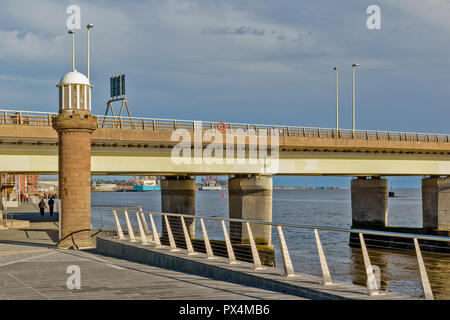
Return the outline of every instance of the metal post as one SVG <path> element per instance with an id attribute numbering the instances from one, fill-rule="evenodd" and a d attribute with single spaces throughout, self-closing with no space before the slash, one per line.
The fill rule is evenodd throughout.
<path id="1" fill-rule="evenodd" d="M 92 24 L 88 24 L 87 27 L 87 77 L 89 81 L 90 79 L 90 29 L 94 27 L 93 26 Z"/>
<path id="2" fill-rule="evenodd" d="M 314 231 L 317 247 L 320 262 L 323 276 L 323 283 L 324 285 L 328 285 L 332 284 L 331 276 L 330 273 L 325 256 L 321 243 L 318 231 L 317 229 L 314 229 Z"/>
<path id="3" fill-rule="evenodd" d="M 216 259 L 213 254 L 213 253 L 207 233 L 204 223 L 203 218 L 200 218 L 201 226 L 204 239 L 205 246 L 207 257 L 207 259 Z"/>
<path id="4" fill-rule="evenodd" d="M 364 260 L 365 268 L 366 268 L 367 280 L 368 294 L 371 295 L 378 295 L 378 289 L 376 280 L 370 260 L 367 249 L 365 243 L 364 238 L 362 233 L 359 233 L 360 242 Z"/>
<path id="5" fill-rule="evenodd" d="M 164 215 L 165 222 L 168 235 L 170 246 L 171 247 L 170 251 L 179 251 L 179 249 L 177 249 L 171 229 L 167 216 L 168 215 Z"/>
<path id="6" fill-rule="evenodd" d="M 159 237 L 158 232 L 155 225 L 152 214 L 149 214 L 151 224 L 152 228 L 153 239 L 156 245 L 156 248 L 161 248 L 162 246 Z"/>
<path id="7" fill-rule="evenodd" d="M 129 218 L 127 211 L 125 210 L 124 212 L 126 219 L 127 226 L 128 230 L 128 232 L 130 239 L 131 242 L 136 242 L 136 241 Z"/>
<path id="8" fill-rule="evenodd" d="M 119 237 L 119 240 L 123 240 L 125 239 L 120 223 L 117 215 L 116 210 L 113 210 L 114 221 L 116 226 L 117 233 Z"/>
<path id="9" fill-rule="evenodd" d="M 138 224 L 138 226 L 141 238 L 141 241 L 143 245 L 148 244 L 148 242 L 142 225 L 140 217 L 139 216 L 140 214 L 137 210 L 136 212 L 136 216 Z"/>
<path id="10" fill-rule="evenodd" d="M 246 225 L 250 243 L 252 254 L 253 259 L 254 263 L 254 269 L 256 270 L 263 269 L 257 249 L 253 236 L 249 222 L 246 222 Z"/>
<path id="11" fill-rule="evenodd" d="M 72 61 L 73 73 L 75 70 L 75 51 L 74 46 L 75 48 L 74 42 L 75 44 L 74 37 L 75 31 L 73 30 L 69 30 L 68 34 L 72 34 Z"/>
<path id="12" fill-rule="evenodd" d="M 353 92 L 352 98 L 352 102 L 353 110 L 352 114 L 353 118 L 353 128 L 352 132 L 355 133 L 356 128 L 355 123 L 355 68 L 359 66 L 360 65 L 356 63 L 352 65 L 352 70 L 353 82 L 352 80 L 353 87 L 352 94 Z"/>
<path id="13" fill-rule="evenodd" d="M 187 250 L 187 255 L 196 255 L 199 253 L 194 252 L 194 251 L 190 237 L 186 226 L 185 221 L 183 216 L 181 216 L 181 218 L 182 226 L 186 244 Z"/>
<path id="14" fill-rule="evenodd" d="M 339 130 L 339 123 L 338 112 L 339 108 L 338 101 L 338 68 L 337 66 L 333 69 L 336 70 L 336 130 Z"/>
<path id="15" fill-rule="evenodd" d="M 141 207 L 139 211 L 140 214 L 142 219 L 144 230 L 146 234 L 150 234 L 150 230 L 149 230 L 147 222 L 145 216 L 143 212 L 142 207 Z"/>
<path id="16" fill-rule="evenodd" d="M 280 247 L 280 251 L 282 256 L 282 260 L 284 269 L 284 274 L 286 277 L 290 277 L 295 276 L 294 268 L 293 267 L 289 253 L 287 246 L 281 226 L 277 226 L 277 230 L 279 241 Z"/>
<path id="17" fill-rule="evenodd" d="M 424 295 L 426 300 L 434 300 L 434 298 L 425 267 L 420 248 L 417 238 L 413 238 L 414 242 L 419 268 L 422 284 Z"/>
<path id="18" fill-rule="evenodd" d="M 233 250 L 228 233 L 224 220 L 222 220 L 222 226 L 226 244 L 229 261 L 229 264 L 237 264 L 237 263 Z"/>

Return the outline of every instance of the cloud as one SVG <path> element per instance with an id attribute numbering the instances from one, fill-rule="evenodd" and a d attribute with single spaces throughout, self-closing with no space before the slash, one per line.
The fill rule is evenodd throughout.
<path id="1" fill-rule="evenodd" d="M 227 27 L 211 28 L 206 27 L 202 30 L 204 34 L 216 35 L 220 34 L 225 35 L 244 35 L 248 34 L 256 36 L 262 36 L 265 34 L 265 30 L 244 26 L 240 26 L 242 27 L 234 28 Z"/>
<path id="2" fill-rule="evenodd" d="M 67 5 L 74 3 L 81 7 L 83 29 L 76 32 L 76 62 L 79 72 L 86 69 L 86 23 L 93 23 L 91 55 L 91 75 L 95 90 L 93 103 L 102 109 L 108 96 L 108 77 L 115 72 L 127 73 L 129 100 L 137 114 L 159 113 L 163 116 L 196 118 L 204 115 L 211 119 L 225 113 L 238 120 L 243 111 L 270 122 L 285 118 L 295 124 L 300 113 L 302 122 L 308 125 L 333 125 L 333 119 L 325 110 L 334 103 L 332 66 L 341 65 L 343 106 L 347 103 L 352 63 L 359 62 L 362 66 L 358 69 L 359 89 L 358 102 L 384 106 L 411 105 L 420 111 L 419 101 L 398 92 L 432 92 L 440 111 L 449 99 L 445 83 L 450 82 L 450 44 L 445 41 L 450 30 L 448 1 L 439 0 L 428 2 L 413 0 L 381 3 L 382 31 L 369 31 L 366 27 L 366 9 L 370 1 L 351 1 L 344 3 L 326 0 L 320 2 L 306 1 L 256 1 L 212 0 L 120 1 L 3 0 L 0 15 L 0 62 L 2 66 L 0 82 L 11 90 L 2 91 L 2 103 L 16 105 L 17 101 L 35 101 L 39 91 L 39 105 L 55 105 L 57 101 L 54 85 L 71 67 L 71 42 L 65 26 Z M 402 115 L 390 111 L 388 121 L 379 115 L 381 122 L 392 121 L 392 126 L 404 123 Z M 371 92 L 381 92 L 371 101 L 363 99 Z M 444 124 L 443 116 L 430 122 Z M 439 79 L 438 86 L 425 79 Z M 395 87 L 396 95 L 387 93 Z M 371 127 L 375 120 L 366 122 Z M 422 113 L 417 119 L 426 117 Z"/>

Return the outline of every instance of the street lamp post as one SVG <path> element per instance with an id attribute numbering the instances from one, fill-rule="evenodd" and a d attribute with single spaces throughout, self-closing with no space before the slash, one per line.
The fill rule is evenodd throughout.
<path id="1" fill-rule="evenodd" d="M 339 107 L 338 102 L 338 101 L 338 66 L 334 67 L 334 70 L 336 70 L 336 131 L 340 130 L 339 129 L 339 125 L 338 110 Z"/>
<path id="2" fill-rule="evenodd" d="M 74 39 L 75 31 L 73 30 L 69 30 L 68 33 L 72 35 L 72 63 L 73 71 L 75 71 L 75 65 L 74 50 L 75 50 L 74 47 Z"/>
<path id="3" fill-rule="evenodd" d="M 94 27 L 94 25 L 93 24 L 89 24 L 85 27 L 87 27 L 87 75 L 88 81 L 90 78 L 90 29 Z"/>
<path id="4" fill-rule="evenodd" d="M 356 63 L 352 65 L 353 84 L 353 88 L 352 92 L 353 92 L 352 100 L 353 112 L 352 110 L 353 121 L 353 125 L 352 130 L 353 128 L 353 133 L 355 133 L 355 68 L 359 66 L 359 65 L 360 64 Z"/>

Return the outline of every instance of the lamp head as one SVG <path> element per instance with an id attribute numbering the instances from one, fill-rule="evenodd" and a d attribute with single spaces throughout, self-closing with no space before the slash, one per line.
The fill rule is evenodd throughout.
<path id="1" fill-rule="evenodd" d="M 351 66 L 353 67 L 358 67 L 359 65 L 359 63 L 356 63 Z"/>
<path id="2" fill-rule="evenodd" d="M 88 30 L 94 27 L 94 25 L 93 24 L 89 24 L 86 26 Z"/>
<path id="3" fill-rule="evenodd" d="M 69 34 L 73 34 L 76 32 L 73 30 L 69 30 L 68 32 Z"/>
<path id="4" fill-rule="evenodd" d="M 332 69 L 337 70 L 338 70 L 338 66 L 337 66 Z"/>

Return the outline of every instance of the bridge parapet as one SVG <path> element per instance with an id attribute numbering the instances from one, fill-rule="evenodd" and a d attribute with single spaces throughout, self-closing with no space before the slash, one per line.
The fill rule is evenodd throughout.
<path id="1" fill-rule="evenodd" d="M 98 128 L 130 130 L 171 131 L 182 129 L 192 132 L 211 130 L 217 130 L 226 133 L 260 134 L 275 135 L 285 137 L 316 138 L 346 140 L 389 141 L 416 142 L 445 143 L 450 143 L 449 134 L 425 133 L 399 132 L 387 131 L 363 130 L 340 129 L 290 126 L 220 122 L 214 121 L 202 121 L 169 119 L 149 118 L 127 117 L 107 116 L 98 116 Z M 52 127 L 51 119 L 56 113 L 24 111 L 8 110 L 0 110 L 0 125 L 36 126 L 41 127 Z"/>

